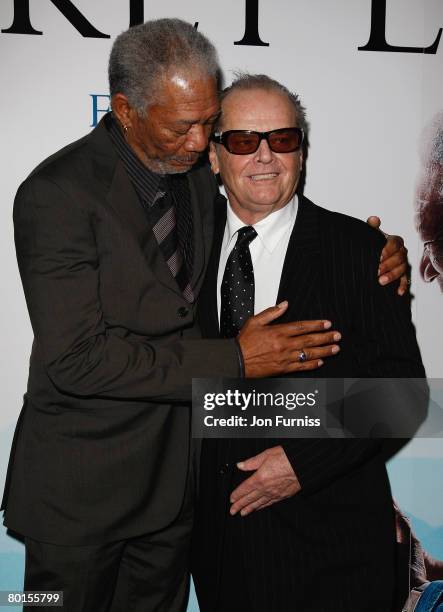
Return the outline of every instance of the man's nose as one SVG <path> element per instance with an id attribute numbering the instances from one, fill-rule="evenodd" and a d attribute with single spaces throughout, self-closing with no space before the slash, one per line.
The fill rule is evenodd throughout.
<path id="1" fill-rule="evenodd" d="M 184 147 L 188 151 L 201 152 L 205 150 L 208 144 L 208 139 L 209 135 L 208 131 L 205 126 L 197 124 L 193 126 L 188 133 L 187 136 Z"/>
<path id="2" fill-rule="evenodd" d="M 270 163 L 273 159 L 273 155 L 268 143 L 264 137 L 260 142 L 259 146 L 255 154 L 255 161 L 263 163 Z"/>

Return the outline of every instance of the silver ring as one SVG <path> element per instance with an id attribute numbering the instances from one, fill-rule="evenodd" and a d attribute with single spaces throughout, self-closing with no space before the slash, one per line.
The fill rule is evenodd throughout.
<path id="1" fill-rule="evenodd" d="M 298 361 L 302 363 L 303 361 L 304 363 L 307 359 L 307 356 L 304 350 L 301 350 L 298 357 Z"/>

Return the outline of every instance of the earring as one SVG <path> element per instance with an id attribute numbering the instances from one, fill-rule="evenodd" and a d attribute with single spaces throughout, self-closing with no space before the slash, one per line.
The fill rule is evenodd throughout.
<path id="1" fill-rule="evenodd" d="M 123 130 L 125 135 L 127 134 L 128 130 L 128 126 L 126 125 L 122 125 Z"/>

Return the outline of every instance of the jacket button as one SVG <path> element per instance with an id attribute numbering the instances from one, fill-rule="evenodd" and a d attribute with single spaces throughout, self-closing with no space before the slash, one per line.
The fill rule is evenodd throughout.
<path id="1" fill-rule="evenodd" d="M 227 463 L 223 464 L 222 464 L 219 469 L 219 473 L 220 475 L 224 475 L 228 473 L 229 469 L 229 464 Z"/>
<path id="2" fill-rule="evenodd" d="M 180 318 L 183 318 L 187 316 L 189 312 L 189 309 L 185 307 L 180 307 L 177 312 L 177 313 Z"/>

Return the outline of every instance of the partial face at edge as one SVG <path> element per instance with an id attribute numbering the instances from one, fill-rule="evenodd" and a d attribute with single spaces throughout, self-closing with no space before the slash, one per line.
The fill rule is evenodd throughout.
<path id="1" fill-rule="evenodd" d="M 431 282 L 436 279 L 443 293 L 443 249 L 442 245 L 443 237 L 443 112 L 439 112 L 431 121 L 422 133 L 421 152 L 422 169 L 417 184 L 415 206 L 416 212 L 415 217 L 416 227 L 422 240 L 425 244 L 420 264 L 420 272 L 424 282 Z"/>
<path id="2" fill-rule="evenodd" d="M 416 213 L 415 218 L 416 226 L 422 240 L 425 244 L 420 264 L 420 272 L 424 282 L 431 282 L 436 279 L 443 293 L 443 250 L 442 246 L 443 240 L 443 165 L 433 167 L 431 171 L 423 174 L 417 190 Z"/>
<path id="3" fill-rule="evenodd" d="M 271 151 L 266 141 L 262 140 L 258 149 L 255 153 L 247 155 L 237 155 L 229 153 L 224 146 L 211 143 L 210 152 L 210 159 L 213 172 L 220 174 L 234 212 L 247 224 L 255 223 L 269 214 L 285 206 L 293 196 L 297 188 L 303 161 L 301 150 L 290 153 L 275 153 Z M 222 131 L 237 129 L 244 129 L 262 132 L 288 127 L 297 127 L 296 112 L 286 96 L 276 91 L 256 90 L 236 91 L 226 97 L 223 103 L 223 120 Z"/>

